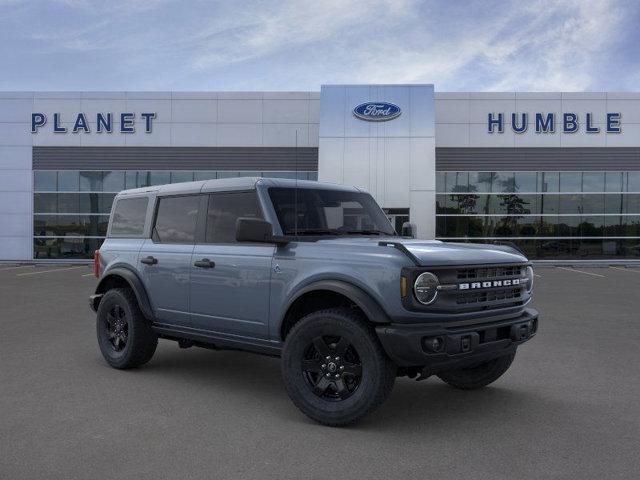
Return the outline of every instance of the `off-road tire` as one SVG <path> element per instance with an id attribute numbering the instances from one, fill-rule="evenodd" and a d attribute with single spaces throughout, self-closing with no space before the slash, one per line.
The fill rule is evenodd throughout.
<path id="1" fill-rule="evenodd" d="M 97 312 L 97 319 L 96 326 L 98 342 L 102 355 L 110 366 L 119 369 L 125 369 L 137 367 L 146 363 L 152 358 L 158 343 L 158 337 L 151 328 L 150 323 L 143 315 L 138 305 L 136 297 L 130 289 L 124 288 L 118 288 L 107 291 L 101 299 Z M 124 313 L 123 323 L 126 323 L 127 338 L 122 349 L 118 352 L 110 339 L 108 317 L 117 308 L 121 308 Z"/>
<path id="2" fill-rule="evenodd" d="M 333 308 L 314 312 L 307 315 L 294 325 L 286 338 L 282 354 L 282 373 L 286 390 L 292 401 L 305 415 L 322 424 L 329 426 L 342 426 L 354 423 L 380 406 L 388 397 L 393 387 L 396 376 L 396 367 L 384 351 L 371 325 L 356 312 L 343 308 Z M 356 351 L 360 364 L 360 377 L 351 376 L 349 381 L 355 383 L 359 377 L 359 382 L 347 398 L 327 399 L 314 392 L 309 380 L 309 373 L 303 372 L 303 360 L 307 361 L 310 347 L 319 336 L 332 346 L 332 338 L 344 338 L 349 344 L 351 359 Z M 353 364 L 345 363 L 347 369 L 353 368 Z M 346 376 L 343 386 L 347 384 Z"/>
<path id="3" fill-rule="evenodd" d="M 436 375 L 447 384 L 455 388 L 465 390 L 472 390 L 481 388 L 490 384 L 498 379 L 508 370 L 514 359 L 515 353 L 497 358 L 469 368 L 465 368 L 443 372 Z"/>

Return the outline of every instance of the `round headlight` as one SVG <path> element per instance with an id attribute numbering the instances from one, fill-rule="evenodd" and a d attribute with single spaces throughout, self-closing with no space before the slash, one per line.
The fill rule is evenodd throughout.
<path id="1" fill-rule="evenodd" d="M 533 286 L 534 278 L 534 274 L 533 269 L 531 266 L 527 266 L 525 274 L 527 279 L 527 292 L 531 293 Z"/>
<path id="2" fill-rule="evenodd" d="M 418 276 L 414 284 L 414 293 L 416 298 L 421 304 L 428 305 L 435 301 L 437 295 L 439 282 L 438 278 L 433 274 L 429 272 L 425 272 Z"/>

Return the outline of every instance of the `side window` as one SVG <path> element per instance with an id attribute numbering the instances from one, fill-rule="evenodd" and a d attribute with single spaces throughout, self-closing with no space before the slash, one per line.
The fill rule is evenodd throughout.
<path id="1" fill-rule="evenodd" d="M 189 243 L 193 243 L 195 239 L 196 227 L 200 197 L 199 195 L 190 195 L 188 196 L 166 197 L 159 198 L 159 202 L 157 210 L 156 220 L 153 232 L 153 241 L 157 243 L 176 243 L 180 244 Z"/>
<path id="2" fill-rule="evenodd" d="M 148 201 L 148 197 L 137 197 L 135 198 L 127 198 L 119 199 L 116 203 L 114 210 L 111 228 L 110 232 L 110 236 L 135 236 L 142 235 L 144 228 Z"/>
<path id="3" fill-rule="evenodd" d="M 206 243 L 236 243 L 236 221 L 239 217 L 262 218 L 256 194 L 256 192 L 231 192 L 229 193 L 223 193 L 213 194 L 209 195 L 206 231 Z"/>

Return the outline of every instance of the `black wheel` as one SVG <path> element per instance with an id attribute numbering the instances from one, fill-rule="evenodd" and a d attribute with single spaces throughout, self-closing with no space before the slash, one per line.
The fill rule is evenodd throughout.
<path id="1" fill-rule="evenodd" d="M 306 316 L 295 325 L 287 336 L 282 355 L 282 371 L 286 390 L 295 405 L 309 417 L 325 425 L 340 426 L 355 422 L 372 411 L 385 401 L 393 388 L 397 369 L 384 352 L 372 328 L 358 314 L 346 309 L 331 309 L 312 313 Z"/>
<path id="2" fill-rule="evenodd" d="M 106 361 L 114 368 L 123 369 L 139 366 L 149 361 L 152 357 L 157 347 L 158 337 L 152 330 L 149 323 L 142 314 L 137 303 L 135 296 L 131 290 L 119 288 L 110 290 L 105 294 L 100 302 L 97 313 L 97 334 L 100 350 Z"/>
<path id="3" fill-rule="evenodd" d="M 500 377 L 507 371 L 514 359 L 515 353 L 504 356 L 470 367 L 438 373 L 438 377 L 452 387 L 465 390 L 477 389 L 488 385 L 496 380 Z"/>

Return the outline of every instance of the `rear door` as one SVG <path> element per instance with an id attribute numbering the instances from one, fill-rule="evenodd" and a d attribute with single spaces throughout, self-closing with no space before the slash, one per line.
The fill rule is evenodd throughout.
<path id="1" fill-rule="evenodd" d="M 198 194 L 158 197 L 152 230 L 152 237 L 145 240 L 138 259 L 139 271 L 143 272 L 143 279 L 151 300 L 157 322 L 172 325 L 189 325 L 189 299 L 191 263 L 195 240 L 199 207 L 201 198 Z"/>
<path id="2" fill-rule="evenodd" d="M 238 243 L 235 239 L 236 218 L 243 217 L 262 218 L 256 192 L 251 190 L 242 192 L 221 192 L 208 195 L 204 237 L 203 242 L 196 245 L 193 252 L 191 265 L 191 304 L 192 322 L 194 327 L 231 335 L 264 339 L 268 338 L 268 317 L 272 259 L 275 249 L 274 244 L 248 243 Z"/>

